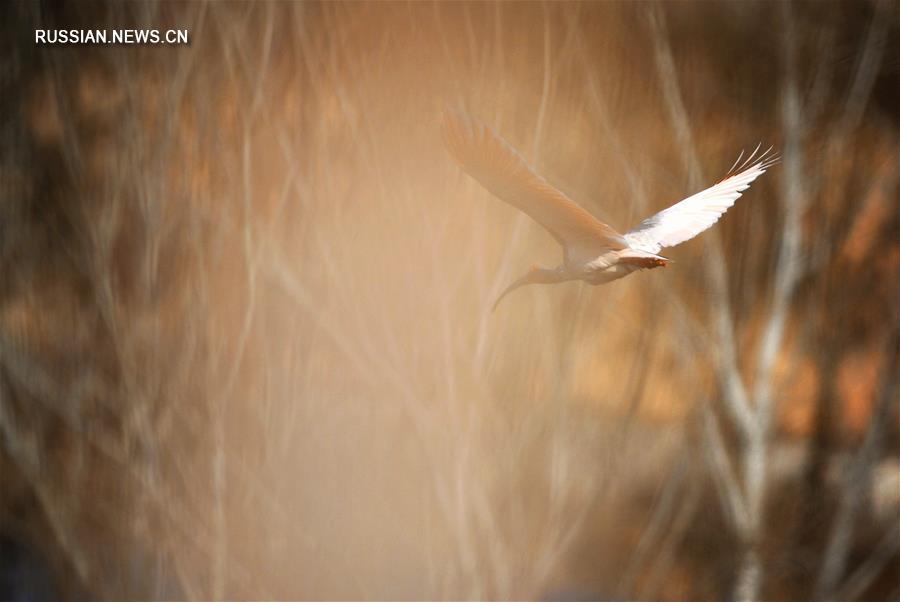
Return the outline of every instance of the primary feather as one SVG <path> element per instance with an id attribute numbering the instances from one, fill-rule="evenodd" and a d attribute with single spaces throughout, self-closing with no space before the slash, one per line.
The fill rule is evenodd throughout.
<path id="1" fill-rule="evenodd" d="M 674 246 L 690 239 L 711 227 L 735 202 L 753 181 L 780 159 L 776 156 L 770 154 L 770 149 L 757 157 L 755 151 L 739 167 L 740 157 L 728 176 L 712 187 L 695 194 L 643 221 L 624 236 L 630 247 L 657 254 L 662 248 Z"/>
<path id="2" fill-rule="evenodd" d="M 527 214 L 549 231 L 569 252 L 576 248 L 597 255 L 604 250 L 622 249 L 627 246 L 621 234 L 592 215 L 534 171 L 520 154 L 487 126 L 455 111 L 446 110 L 443 119 L 443 133 L 447 147 L 465 171 L 497 197 Z"/>

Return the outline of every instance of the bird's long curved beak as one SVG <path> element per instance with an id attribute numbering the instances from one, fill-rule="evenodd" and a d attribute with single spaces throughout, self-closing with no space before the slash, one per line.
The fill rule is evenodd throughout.
<path id="1" fill-rule="evenodd" d="M 544 269 L 534 266 L 524 275 L 516 280 L 505 289 L 495 302 L 492 309 L 492 313 L 496 309 L 501 300 L 511 292 L 523 286 L 531 284 L 540 283 L 547 284 L 559 282 L 565 279 L 558 270 Z"/>
<path id="2" fill-rule="evenodd" d="M 534 276 L 531 272 L 511 283 L 497 298 L 492 307 L 492 313 L 496 311 L 497 307 L 503 298 L 513 291 L 523 286 L 534 283 Z"/>

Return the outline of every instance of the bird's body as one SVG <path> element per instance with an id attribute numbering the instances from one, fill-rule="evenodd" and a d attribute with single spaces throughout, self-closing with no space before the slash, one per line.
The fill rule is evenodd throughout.
<path id="1" fill-rule="evenodd" d="M 551 269 L 534 267 L 524 276 L 512 283 L 500 296 L 494 306 L 508 293 L 521 286 L 537 283 L 547 284 L 579 279 L 592 285 L 605 284 L 639 270 L 666 266 L 669 260 L 657 253 L 663 248 L 673 246 L 692 238 L 713 225 L 751 183 L 778 159 L 765 152 L 757 157 L 755 152 L 739 166 L 740 157 L 726 177 L 717 184 L 674 205 L 645 220 L 624 235 L 597 219 L 535 172 L 513 148 L 486 126 L 458 112 L 446 111 L 443 128 L 446 145 L 464 170 L 497 197 L 527 214 L 544 227 L 563 246 L 563 264 Z"/>
<path id="2" fill-rule="evenodd" d="M 565 260 L 559 268 L 563 280 L 581 280 L 592 285 L 604 284 L 626 276 L 637 270 L 663 266 L 669 261 L 665 257 L 649 255 L 645 257 L 634 253 L 630 248 L 620 250 L 609 250 L 588 261 L 579 261 Z"/>

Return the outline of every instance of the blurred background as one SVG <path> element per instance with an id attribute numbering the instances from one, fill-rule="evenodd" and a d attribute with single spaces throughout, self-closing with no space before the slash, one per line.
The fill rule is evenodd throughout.
<path id="1" fill-rule="evenodd" d="M 887 600 L 900 598 L 900 423 L 897 386 L 900 273 L 900 11 L 894 2 L 300 3 L 68 3 L 49 1 L 3 6 L 0 72 L 0 598 L 16 600 L 229 599 Z M 489 195 L 455 165 L 440 143 L 440 112 L 446 106 L 463 108 L 504 136 L 556 185 L 619 231 L 722 178 L 742 150 L 775 144 L 783 161 L 761 177 L 714 229 L 668 253 L 674 264 L 596 288 L 577 283 L 522 289 L 490 313 L 497 292 L 532 263 L 556 265 L 560 250 L 543 229 Z M 35 28 L 188 28 L 190 46 L 35 45 Z"/>

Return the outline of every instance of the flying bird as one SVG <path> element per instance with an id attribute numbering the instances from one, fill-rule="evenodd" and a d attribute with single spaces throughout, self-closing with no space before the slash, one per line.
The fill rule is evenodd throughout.
<path id="1" fill-rule="evenodd" d="M 753 181 L 780 159 L 770 149 L 759 154 L 759 147 L 742 162 L 743 153 L 720 182 L 646 219 L 624 234 L 599 220 L 537 173 L 515 149 L 489 127 L 460 112 L 446 110 L 443 119 L 443 134 L 447 148 L 465 171 L 495 196 L 525 213 L 546 229 L 563 248 L 563 263 L 554 268 L 532 267 L 526 274 L 509 285 L 493 304 L 495 309 L 501 300 L 512 291 L 529 284 L 548 284 L 579 279 L 593 285 L 604 284 L 623 277 L 637 270 L 665 267 L 670 260 L 658 254 L 661 249 L 677 245 L 694 237 L 711 227 L 735 202 Z"/>

